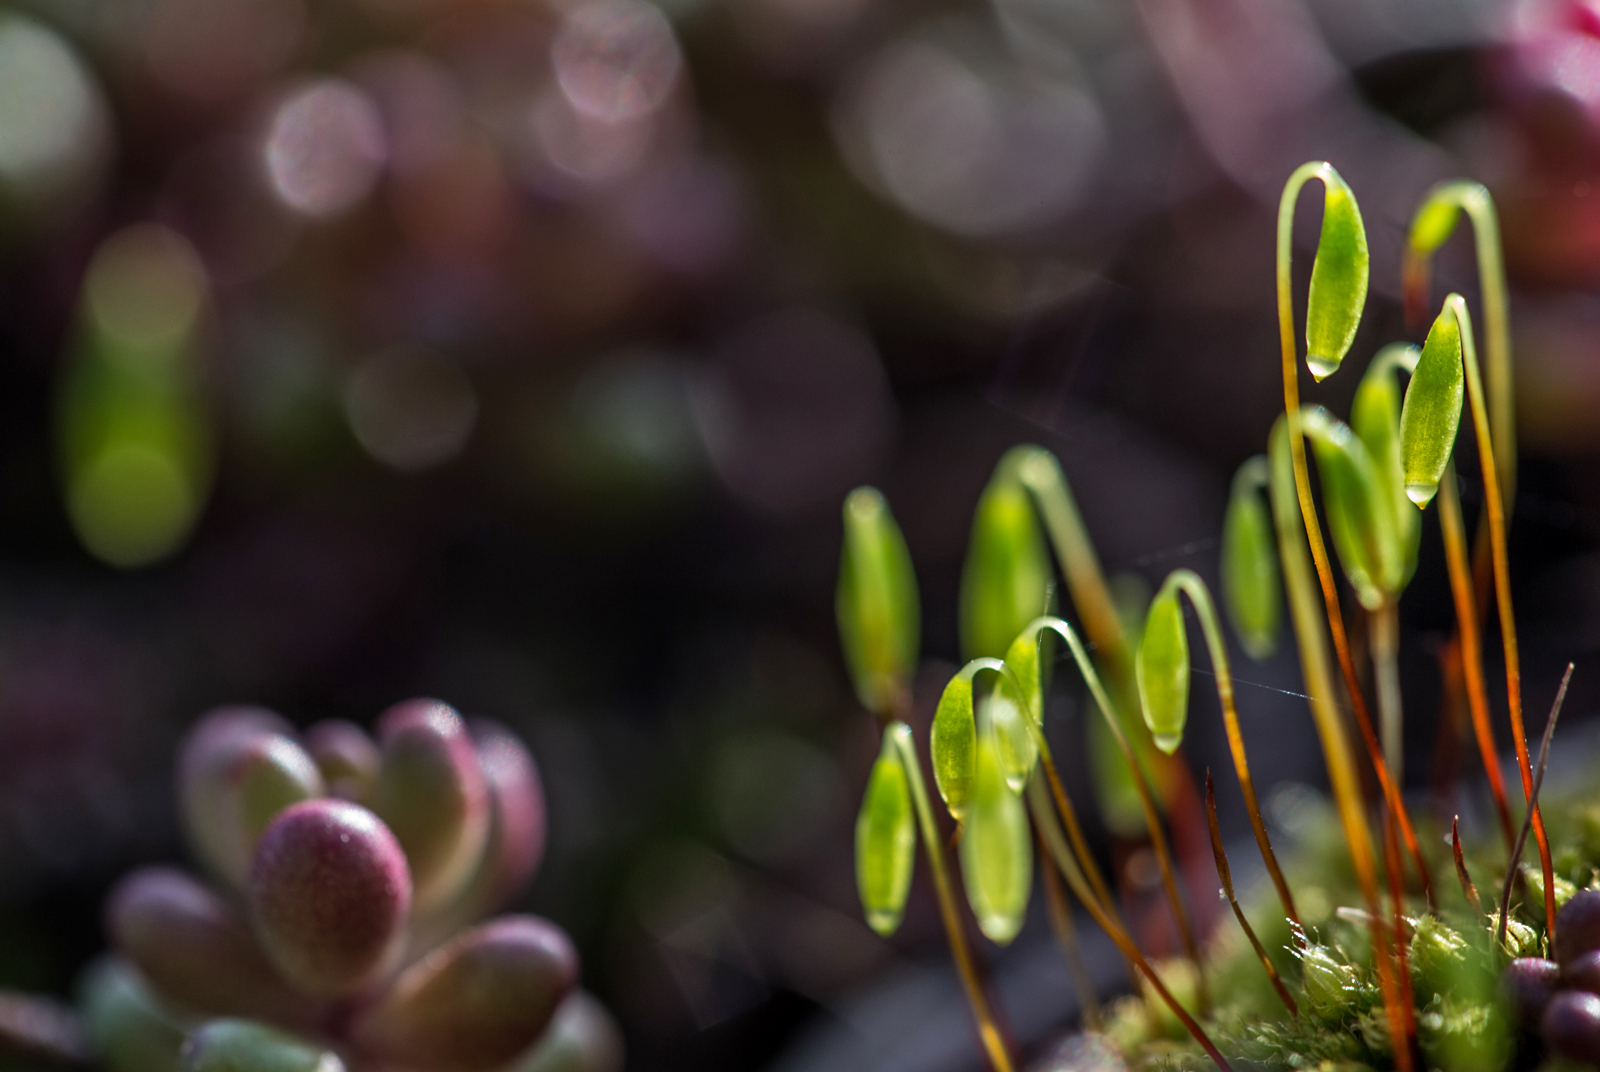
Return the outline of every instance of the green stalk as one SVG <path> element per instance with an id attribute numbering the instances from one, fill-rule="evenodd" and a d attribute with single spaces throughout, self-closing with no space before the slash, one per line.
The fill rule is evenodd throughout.
<path id="1" fill-rule="evenodd" d="M 1526 801 L 1532 809 L 1532 827 L 1539 850 L 1544 884 L 1547 933 L 1553 939 L 1556 923 L 1552 859 L 1542 817 L 1533 798 L 1533 777 L 1523 720 L 1519 652 L 1510 585 L 1504 513 L 1485 398 L 1468 309 L 1459 294 L 1448 295 L 1444 305 L 1454 316 L 1460 329 L 1463 363 L 1485 489 L 1485 512 L 1488 519 L 1496 598 L 1500 625 L 1513 737 Z"/>
<path id="2" fill-rule="evenodd" d="M 921 835 L 934 879 L 934 883 L 949 944 L 984 1046 L 995 1072 L 1012 1072 L 1013 1067 L 980 980 L 956 903 L 944 856 L 944 850 L 921 771 L 911 729 L 904 722 L 895 722 L 889 730 L 907 774 Z"/>
<path id="3" fill-rule="evenodd" d="M 1146 978 L 1173 1013 L 1220 1069 L 1231 1072 L 1231 1067 L 1197 1022 L 1173 995 L 1125 931 L 1101 911 L 1071 855 L 1051 813 L 1050 802 L 1039 780 L 1031 779 L 1027 790 L 1030 808 L 1035 817 L 1035 825 L 1046 845 L 1050 856 L 1073 891 L 1096 922 Z"/>
<path id="4" fill-rule="evenodd" d="M 1024 634 L 1051 629 L 1064 640 L 1104 719 L 1134 776 L 1134 781 L 1169 905 L 1185 951 L 1195 968 L 1202 1007 L 1210 1007 L 1209 990 L 1191 916 L 1179 887 L 1168 841 L 1162 828 L 1153 793 L 1119 720 L 1103 682 L 1081 639 L 1070 624 L 1059 618 L 1043 617 L 1029 624 Z"/>
<path id="5" fill-rule="evenodd" d="M 1418 222 L 1429 211 L 1449 211 L 1452 206 L 1465 212 L 1472 224 L 1484 317 L 1490 427 L 1494 436 L 1494 458 L 1504 502 L 1508 507 L 1514 498 L 1517 461 L 1507 282 L 1496 210 L 1488 190 L 1481 183 L 1456 179 L 1437 185 L 1417 212 Z M 1428 307 L 1431 248 L 1423 252 L 1408 241 L 1404 255 L 1402 274 L 1408 309 L 1420 312 Z M 1480 526 L 1480 545 L 1484 534 Z"/>
<path id="6" fill-rule="evenodd" d="M 1398 781 L 1403 780 L 1403 710 L 1398 668 L 1399 627 L 1397 601 L 1388 598 L 1379 609 L 1370 613 L 1369 620 L 1370 651 L 1373 662 L 1383 756 L 1392 776 Z"/>
<path id="7" fill-rule="evenodd" d="M 1174 587 L 1187 595 L 1197 614 L 1213 668 L 1216 687 L 1232 758 L 1246 804 L 1253 833 L 1287 916 L 1299 933 L 1300 922 L 1290 889 L 1284 877 L 1266 831 L 1249 768 L 1247 755 L 1238 719 L 1232 679 L 1226 644 L 1210 594 L 1202 579 L 1192 571 L 1180 568 L 1169 575 L 1162 588 Z"/>

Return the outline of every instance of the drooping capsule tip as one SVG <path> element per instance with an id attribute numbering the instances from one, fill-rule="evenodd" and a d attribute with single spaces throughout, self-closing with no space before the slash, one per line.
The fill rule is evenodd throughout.
<path id="1" fill-rule="evenodd" d="M 863 522 L 868 521 L 884 510 L 884 500 L 882 494 L 875 488 L 868 486 L 861 486 L 850 492 L 845 501 L 845 514 L 855 520 Z"/>
<path id="2" fill-rule="evenodd" d="M 1022 914 L 1013 915 L 989 912 L 978 914 L 977 920 L 981 931 L 990 941 L 1000 946 L 1010 945 L 1020 930 L 1023 920 Z"/>
<path id="3" fill-rule="evenodd" d="M 1405 485 L 1406 496 L 1420 509 L 1424 508 L 1429 504 L 1436 494 L 1439 486 L 1437 482 L 1412 482 Z"/>
<path id="4" fill-rule="evenodd" d="M 883 938 L 889 938 L 897 931 L 903 917 L 903 911 L 895 911 L 879 909 L 874 909 L 866 912 L 866 920 L 873 931 Z"/>
<path id="5" fill-rule="evenodd" d="M 1337 371 L 1341 363 L 1340 359 L 1314 353 L 1308 353 L 1306 360 L 1308 369 L 1312 374 L 1316 382 L 1321 382 Z"/>
<path id="6" fill-rule="evenodd" d="M 1153 742 L 1164 754 L 1171 755 L 1176 753 L 1182 742 L 1182 734 L 1152 734 Z"/>

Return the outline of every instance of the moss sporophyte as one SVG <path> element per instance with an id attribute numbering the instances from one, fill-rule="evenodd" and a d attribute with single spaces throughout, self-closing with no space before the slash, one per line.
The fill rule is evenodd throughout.
<path id="1" fill-rule="evenodd" d="M 113 952 L 90 971 L 82 990 L 81 1017 L 32 999 L 13 999 L 30 1016 L 5 1018 L 8 1040 L 55 1058 L 121 1072 L 336 1072 L 402 1068 L 426 1072 L 617 1072 L 621 1037 L 605 1008 L 578 987 L 574 945 L 556 924 L 532 915 L 491 915 L 519 893 L 539 866 L 545 838 L 545 808 L 537 767 L 518 737 L 497 723 L 465 720 L 436 700 L 411 700 L 391 708 L 378 721 L 376 739 L 351 722 L 322 722 L 300 737 L 277 715 L 256 706 L 221 708 L 202 719 L 187 737 L 178 762 L 179 806 L 205 879 L 165 866 L 135 871 L 112 889 L 104 914 Z"/>
<path id="2" fill-rule="evenodd" d="M 1003 458 L 978 503 L 959 598 L 964 665 L 947 685 L 932 719 L 928 756 L 946 816 L 938 818 L 923 784 L 909 711 L 920 618 L 912 562 L 881 494 L 861 488 L 847 499 L 838 624 L 859 697 L 886 725 L 856 830 L 861 900 L 875 931 L 889 938 L 903 916 L 919 835 L 988 1063 L 1003 1071 L 1013 1064 L 985 994 L 947 867 L 958 856 L 968 906 L 986 939 L 1005 946 L 1021 929 L 1039 849 L 1052 923 L 1072 973 L 1091 1049 L 1146 1068 L 1216 1067 L 1483 1070 L 1532 1067 L 1548 1057 L 1600 1067 L 1600 806 L 1579 800 L 1542 811 L 1537 800 L 1565 682 L 1557 695 L 1536 765 L 1525 737 L 1520 666 L 1506 552 L 1506 510 L 1516 473 L 1506 292 L 1494 206 L 1482 186 L 1458 181 L 1435 188 L 1417 211 L 1401 272 L 1411 322 L 1428 300 L 1429 262 L 1464 211 L 1473 224 L 1488 332 L 1487 376 L 1480 372 L 1470 309 L 1459 295 L 1446 296 L 1422 343 L 1396 342 L 1375 352 L 1356 390 L 1348 421 L 1302 398 L 1291 261 L 1298 194 L 1314 179 L 1323 189 L 1321 229 L 1305 305 L 1305 370 L 1319 383 L 1347 366 L 1368 293 L 1369 252 L 1357 198 L 1332 165 L 1314 161 L 1290 175 L 1280 205 L 1276 251 L 1284 411 L 1266 432 L 1267 451 L 1240 466 L 1226 511 L 1221 548 L 1222 605 L 1245 654 L 1259 660 L 1277 649 L 1285 602 L 1332 795 L 1325 821 L 1301 824 L 1295 852 L 1281 863 L 1269 837 L 1238 716 L 1223 624 L 1204 580 L 1180 568 L 1131 613 L 1106 578 L 1056 458 L 1037 446 L 1016 447 Z M 1421 554 L 1422 511 L 1437 500 L 1456 629 L 1444 651 L 1445 691 L 1465 696 L 1501 838 L 1465 845 L 1452 818 L 1449 837 L 1420 837 L 1400 790 L 1405 765 L 1398 609 Z M 1181 750 L 1188 722 L 1192 659 L 1187 606 L 1199 623 L 1237 780 L 1272 888 L 1240 901 L 1223 847 L 1209 771 L 1203 805 Z M 1091 697 L 1086 759 L 1105 826 L 1123 846 L 1110 879 L 1091 850 L 1044 733 L 1045 693 L 1062 646 Z M 1170 842 L 1193 834 L 1202 807 L 1220 887 L 1238 925 L 1198 935 Z M 1501 636 L 1508 720 L 1524 794 L 1510 802 L 1500 777 L 1479 629 L 1492 600 Z M 1154 868 L 1182 959 L 1151 960 L 1120 912 L 1138 884 L 1125 861 L 1142 858 Z M 1123 954 L 1135 992 L 1103 1010 L 1079 955 L 1068 891 Z M 1453 461 L 1464 405 L 1471 419 L 1485 497 L 1475 546 L 1469 554 Z M 1539 865 L 1521 864 L 1522 844 L 1531 832 Z M 1360 616 L 1361 646 L 1347 633 L 1347 612 Z"/>

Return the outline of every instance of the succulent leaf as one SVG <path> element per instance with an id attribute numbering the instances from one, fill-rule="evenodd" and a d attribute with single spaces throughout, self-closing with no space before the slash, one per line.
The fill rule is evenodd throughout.
<path id="1" fill-rule="evenodd" d="M 408 1067 L 483 1072 L 503 1066 L 535 1044 L 577 980 L 577 956 L 568 936 L 552 923 L 539 917 L 517 915 L 498 918 L 462 934 L 403 972 L 380 1001 L 357 1015 L 350 1032 L 359 1045 L 384 1060 Z"/>
<path id="2" fill-rule="evenodd" d="M 1157 747 L 1167 754 L 1173 754 L 1181 744 L 1187 716 L 1190 675 L 1190 659 L 1187 635 L 1179 594 L 1175 587 L 1167 584 L 1151 603 L 1136 659 L 1136 679 L 1143 716 Z"/>
<path id="3" fill-rule="evenodd" d="M 872 712 L 891 712 L 916 665 L 920 640 L 920 611 L 915 573 L 906 543 L 880 491 L 864 486 L 853 491 L 844 502 L 844 539 L 836 601 L 836 612 L 842 645 L 861 704 Z"/>
<path id="4" fill-rule="evenodd" d="M 998 945 L 1010 944 L 1022 926 L 1032 886 L 1032 846 L 1028 821 L 1021 798 L 1007 784 L 997 753 L 993 732 L 979 734 L 971 801 L 960 844 L 960 858 L 967 897 L 983 934 Z"/>
<path id="5" fill-rule="evenodd" d="M 1283 595 L 1272 521 L 1256 480 L 1236 478 L 1224 520 L 1220 561 L 1224 607 L 1246 653 L 1258 661 L 1269 657 L 1276 648 L 1280 631 Z M 1252 473 L 1266 469 L 1265 457 L 1256 456 L 1245 463 Z M 1248 475 L 1245 467 L 1241 467 L 1240 477 Z"/>
<path id="6" fill-rule="evenodd" d="M 107 899 L 106 926 L 114 946 L 165 997 L 187 1009 L 211 1014 L 255 1016 L 292 1023 L 308 1019 L 312 1003 L 295 993 L 277 976 L 245 923 L 228 903 L 187 874 L 170 868 L 153 867 L 136 871 L 123 879 Z"/>
<path id="7" fill-rule="evenodd" d="M 1324 207 L 1320 238 L 1313 265 L 1308 298 L 1306 329 L 1308 367 L 1318 382 L 1336 371 L 1353 341 L 1365 304 L 1369 278 L 1369 252 L 1363 223 L 1354 195 L 1332 166 L 1319 169 L 1325 186 Z"/>
<path id="8" fill-rule="evenodd" d="M 1438 316 L 1430 330 L 1405 397 L 1400 419 L 1400 439 L 1406 495 L 1420 507 L 1425 507 L 1435 495 L 1453 450 L 1461 418 L 1465 385 L 1460 324 L 1448 305 Z"/>
<path id="9" fill-rule="evenodd" d="M 306 748 L 316 764 L 331 795 L 358 803 L 367 803 L 376 780 L 380 757 L 377 745 L 363 728 L 345 720 L 325 720 L 310 727 L 305 733 Z"/>
<path id="10" fill-rule="evenodd" d="M 1047 612 L 1052 578 L 1049 559 L 1029 494 L 1012 472 L 1011 454 L 1002 461 L 981 497 L 975 513 L 962 578 L 960 598 L 961 647 L 966 658 L 986 657 L 1003 658 L 1017 635 L 1034 619 Z"/>
<path id="11" fill-rule="evenodd" d="M 623 1042 L 620 1029 L 611 1015 L 601 1003 L 586 991 L 576 990 L 562 1002 L 541 1040 L 511 1067 L 510 1072 L 620 1072 L 623 1062 Z"/>
<path id="12" fill-rule="evenodd" d="M 255 844 L 265 827 L 285 807 L 323 794 L 323 781 L 314 760 L 291 738 L 287 725 L 276 714 L 258 707 L 223 707 L 208 714 L 188 734 L 180 760 L 180 803 L 193 850 L 210 869 L 235 886 L 244 880 Z"/>
<path id="13" fill-rule="evenodd" d="M 270 961 L 286 979 L 311 995 L 333 997 L 355 993 L 373 980 L 393 962 L 409 913 L 412 889 L 405 856 L 393 834 L 374 813 L 349 802 L 324 799 L 300 803 L 283 812 L 267 829 L 256 849 L 246 893 L 255 930 Z"/>
<path id="14" fill-rule="evenodd" d="M 855 830 L 856 883 L 867 921 L 874 931 L 887 938 L 897 930 L 904 912 L 914 865 L 915 829 L 908 778 L 892 735 L 896 731 L 893 726 L 885 730 L 881 750 L 871 771 Z"/>
<path id="15" fill-rule="evenodd" d="M 473 743 L 461 718 L 452 707 L 436 700 L 418 698 L 395 705 L 381 717 L 378 730 L 382 757 L 371 805 L 405 850 L 419 910 L 425 911 L 446 903 L 463 889 L 484 852 L 490 819 L 489 791 Z"/>
<path id="16" fill-rule="evenodd" d="M 191 1035 L 183 1050 L 182 1072 L 344 1072 L 344 1064 L 336 1054 L 299 1037 L 261 1023 L 238 1019 L 221 1019 L 208 1022 Z"/>
<path id="17" fill-rule="evenodd" d="M 111 957 L 90 967 L 79 989 L 78 1005 L 82 1009 L 86 1028 L 100 1059 L 111 1072 L 179 1072 L 185 1029 L 126 963 Z"/>

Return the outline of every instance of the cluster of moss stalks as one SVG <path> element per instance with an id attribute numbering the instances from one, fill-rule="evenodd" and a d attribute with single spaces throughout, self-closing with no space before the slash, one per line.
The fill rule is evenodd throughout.
<path id="1" fill-rule="evenodd" d="M 1509 575 L 1506 520 L 1516 475 L 1506 290 L 1493 203 L 1481 185 L 1450 181 L 1432 190 L 1414 217 L 1401 274 L 1413 328 L 1426 324 L 1430 259 L 1466 215 L 1476 238 L 1487 360 L 1480 370 L 1472 316 L 1460 294 L 1446 296 L 1421 346 L 1394 342 L 1370 358 L 1346 422 L 1321 406 L 1301 405 L 1301 374 L 1319 383 L 1339 372 L 1355 338 L 1368 295 L 1369 247 L 1355 196 L 1332 165 L 1312 161 L 1290 175 L 1279 208 L 1276 267 L 1284 407 L 1267 437 L 1268 452 L 1246 461 L 1235 478 L 1221 542 L 1222 606 L 1245 653 L 1260 660 L 1292 631 L 1332 796 L 1293 870 L 1281 867 L 1263 817 L 1236 708 L 1228 642 L 1208 585 L 1190 569 L 1173 570 L 1156 591 L 1106 579 L 1056 458 L 1038 447 L 1019 447 L 1003 458 L 977 506 L 961 588 L 962 667 L 944 689 L 928 731 L 927 762 L 944 814 L 933 806 L 911 722 L 910 686 L 921 640 L 917 584 L 906 544 L 881 494 L 863 487 L 847 498 L 837 610 L 842 643 L 861 704 L 877 717 L 883 736 L 856 826 L 857 885 L 868 923 L 887 938 L 902 919 L 920 840 L 983 1049 L 995 1072 L 1011 1072 L 1013 1057 L 987 996 L 949 869 L 947 845 L 956 844 L 966 908 L 987 941 L 1007 945 L 1023 926 L 1039 853 L 1051 920 L 1097 1044 L 1076 1050 L 1063 1067 L 1172 1066 L 1484 1071 L 1537 1063 L 1547 1052 L 1600 1069 L 1600 955 L 1589 988 L 1563 950 L 1562 904 L 1595 881 L 1600 855 L 1600 808 L 1573 801 L 1546 818 L 1537 802 L 1564 680 L 1535 765 L 1525 730 L 1520 660 Z M 1453 819 L 1446 841 L 1413 820 L 1405 800 L 1398 606 L 1418 563 L 1423 512 L 1436 502 L 1457 624 L 1441 658 L 1445 695 L 1464 697 L 1499 838 L 1466 852 Z M 1207 771 L 1203 806 L 1222 890 L 1238 922 L 1203 946 L 1165 824 L 1202 811 L 1196 780 L 1182 757 L 1193 667 L 1185 606 L 1198 622 L 1236 777 L 1273 895 L 1246 908 L 1236 900 Z M 1183 958 L 1153 965 L 1123 914 L 1128 876 L 1102 874 L 1044 736 L 1044 699 L 1059 647 L 1092 698 L 1085 746 L 1103 823 L 1126 849 L 1148 848 Z M 1138 993 L 1102 1016 L 1080 959 L 1069 893 L 1120 951 Z M 1290 262 L 1297 196 L 1312 181 L 1324 188 L 1321 228 L 1305 309 L 1305 355 L 1299 356 Z M 1484 671 L 1484 620 L 1497 623 L 1521 799 L 1511 801 L 1501 771 Z M 1484 505 L 1470 555 L 1453 460 L 1464 415 L 1471 419 Z M 1363 627 L 1366 645 L 1353 645 L 1346 617 Z M 1600 948 L 1600 893 L 1594 894 L 1595 942 Z"/>

